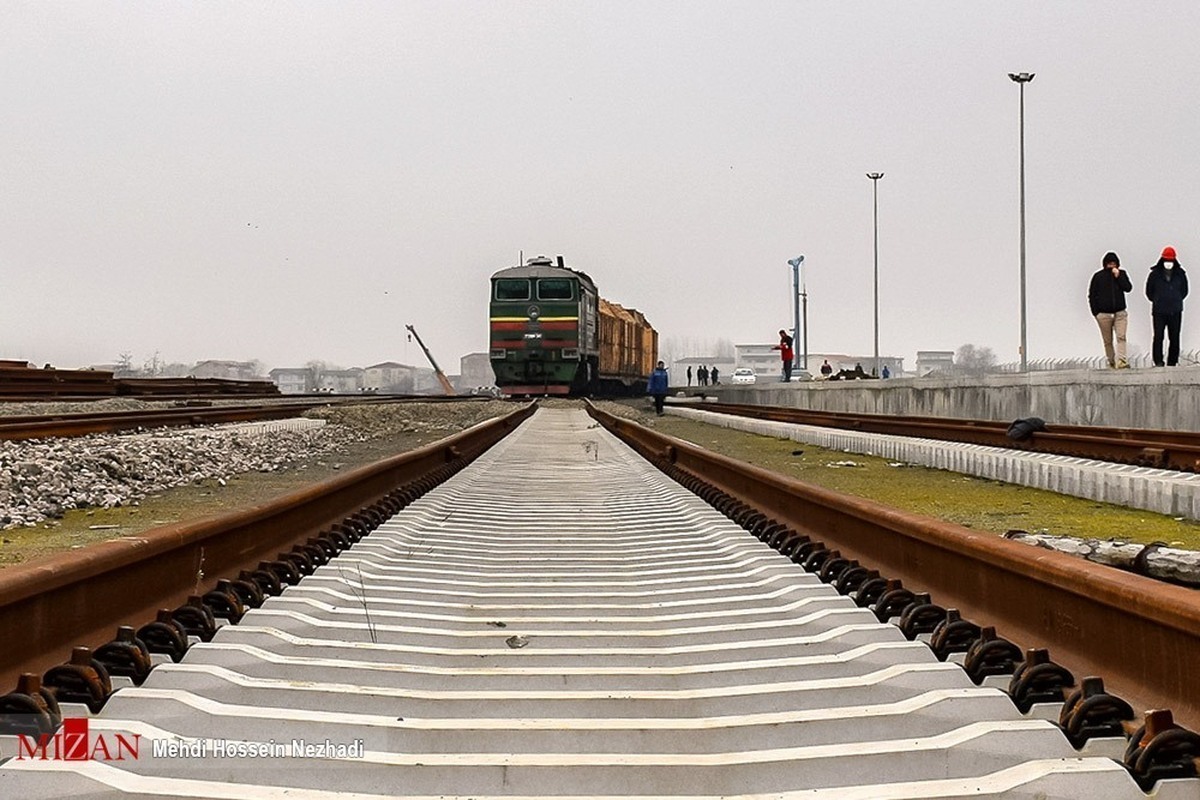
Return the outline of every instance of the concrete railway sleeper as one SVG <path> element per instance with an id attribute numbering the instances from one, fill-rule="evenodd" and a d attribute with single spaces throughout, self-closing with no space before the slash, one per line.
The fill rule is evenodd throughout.
<path id="1" fill-rule="evenodd" d="M 467 462 L 460 458 L 394 491 L 272 560 L 259 563 L 257 570 L 242 570 L 236 579 L 220 579 L 208 593 L 190 596 L 186 603 L 174 609 L 161 609 L 155 619 L 138 628 L 119 626 L 114 639 L 93 651 L 87 647 L 75 647 L 68 662 L 49 668 L 41 678 L 35 673 L 20 674 L 16 690 L 0 697 L 0 735 L 52 735 L 63 723 L 59 702 L 85 705 L 92 714 L 98 713 L 118 687 L 143 684 L 156 664 L 155 655 L 162 656 L 157 663 L 182 661 L 192 643 L 212 641 L 221 625 L 239 623 L 249 609 L 262 607 L 267 598 L 281 595 L 285 586 L 293 586 L 352 546 L 400 510 L 462 469 Z M 114 685 L 114 675 L 127 680 Z"/>
<path id="2" fill-rule="evenodd" d="M 1057 723 L 1074 746 L 1081 749 L 1091 738 L 1120 736 L 1127 742 L 1120 759 L 1146 791 L 1162 777 L 1196 777 L 1200 768 L 1200 735 L 1175 724 L 1171 710 L 1148 710 L 1140 726 L 1129 703 L 1106 692 L 1101 677 L 1087 676 L 1077 684 L 1070 670 L 1051 661 L 1046 648 L 1032 648 L 1023 653 L 1017 645 L 997 635 L 994 627 L 982 627 L 963 619 L 959 610 L 933 604 L 929 594 L 912 592 L 899 580 L 887 579 L 822 542 L 730 494 L 705 479 L 702 470 L 688 471 L 677 466 L 681 448 L 695 449 L 686 444 L 638 427 L 636 436 L 627 439 L 655 465 L 752 534 L 842 593 L 853 597 L 857 606 L 870 608 L 881 622 L 893 621 L 910 641 L 921 637 L 941 661 L 956 660 L 977 686 L 994 677 L 1003 680 L 989 682 L 1005 689 L 1021 713 L 1028 714 L 1036 704 L 1061 704 Z M 592 408 L 592 414 L 619 435 L 633 431 L 630 424 Z M 1200 640 L 1193 631 L 1182 663 L 1195 663 L 1200 654 Z M 753 477 L 742 474 L 735 483 L 746 497 L 754 497 L 761 488 L 753 486 Z M 1200 609 L 1200 597 L 1188 597 L 1193 615 Z M 1013 598 L 1013 607 L 1020 608 L 1020 600 Z"/>
<path id="3" fill-rule="evenodd" d="M 1189 431 L 1118 428 L 1049 424 L 1039 419 L 1031 419 L 1020 424 L 987 420 L 836 412 L 775 406 L 762 406 L 728 403 L 706 403 L 698 407 L 708 411 L 768 420 L 873 433 L 924 438 L 1022 450 L 1194 473 L 1200 472 L 1200 433 Z"/>
<path id="4" fill-rule="evenodd" d="M 84 761 L 28 756 L 0 764 L 0 796 L 276 797 L 452 796 L 457 797 L 981 797 L 1199 798 L 1200 739 L 1157 709 L 1135 729 L 1132 708 L 1092 676 L 1078 682 L 1041 647 L 1023 650 L 920 591 L 838 543 L 837 526 L 819 535 L 760 501 L 752 472 L 691 469 L 692 447 L 591 411 L 626 442 L 607 434 L 576 409 L 542 410 L 469 465 L 449 461 L 438 475 L 400 487 L 309 541 L 218 584 L 137 630 L 127 627 L 96 652 L 76 647 L 68 665 L 21 677 L 8 702 L 42 733 L 57 727 L 61 700 L 87 719 L 96 741 L 155 741 L 154 750 L 125 760 L 93 755 Z M 205 748 L 270 744 L 270 758 L 217 757 Z M 293 753 L 296 740 L 353 743 L 340 755 Z M 117 673 L 126 687 L 110 692 Z"/>

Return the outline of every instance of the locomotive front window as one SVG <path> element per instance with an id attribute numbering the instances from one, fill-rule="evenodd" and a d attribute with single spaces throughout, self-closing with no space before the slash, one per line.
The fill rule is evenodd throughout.
<path id="1" fill-rule="evenodd" d="M 495 282 L 495 300 L 500 301 L 526 301 L 531 299 L 531 288 L 529 279 L 500 279 Z"/>
<path id="2" fill-rule="evenodd" d="M 548 300 L 568 300 L 572 299 L 572 281 L 567 279 L 544 279 L 537 280 L 537 287 L 538 299 L 543 301 Z"/>

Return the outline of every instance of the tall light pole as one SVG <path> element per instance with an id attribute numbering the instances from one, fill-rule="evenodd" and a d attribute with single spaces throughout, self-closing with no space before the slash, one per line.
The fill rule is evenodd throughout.
<path id="1" fill-rule="evenodd" d="M 875 376 L 881 375 L 879 353 L 879 286 L 878 207 L 878 181 L 885 175 L 880 172 L 866 173 L 873 185 L 874 227 L 874 372 Z"/>
<path id="2" fill-rule="evenodd" d="M 1026 257 L 1025 173 L 1024 122 L 1024 85 L 1034 79 L 1034 73 L 1008 73 L 1011 80 L 1019 84 L 1020 94 L 1019 134 L 1020 140 L 1020 357 L 1021 371 L 1026 373 L 1028 368 L 1027 351 Z"/>
<path id="3" fill-rule="evenodd" d="M 800 269 L 805 259 L 804 255 L 800 255 L 788 261 L 793 270 L 793 286 L 794 322 L 793 333 L 794 337 L 799 337 L 801 333 L 800 300 L 802 291 L 801 284 Z M 806 317 L 806 293 L 804 297 L 805 317 L 803 333 L 805 359 L 803 368 L 807 368 L 807 340 Z M 798 354 L 798 348 L 793 347 L 793 367 L 800 366 Z"/>
<path id="4" fill-rule="evenodd" d="M 803 333 L 803 359 L 801 363 L 801 369 L 808 370 L 808 353 L 809 347 L 807 325 L 807 299 L 806 282 L 804 278 L 803 272 L 801 272 L 801 290 L 800 290 L 802 306 L 801 317 L 801 322 Z"/>

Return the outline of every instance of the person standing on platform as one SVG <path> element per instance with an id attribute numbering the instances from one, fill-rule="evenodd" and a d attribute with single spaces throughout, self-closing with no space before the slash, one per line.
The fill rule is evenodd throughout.
<path id="1" fill-rule="evenodd" d="M 1091 278 L 1088 295 L 1090 310 L 1099 327 L 1109 368 L 1124 369 L 1128 367 L 1126 352 L 1127 311 L 1125 294 L 1133 290 L 1129 276 L 1120 266 L 1119 258 L 1115 252 L 1107 252 L 1103 258 L 1102 267 Z M 1115 334 L 1115 348 L 1113 339 Z"/>
<path id="2" fill-rule="evenodd" d="M 708 372 L 706 367 L 704 365 L 700 365 L 697 370 L 697 385 L 702 387 L 707 385 Z"/>
<path id="3" fill-rule="evenodd" d="M 712 384 L 715 385 L 719 384 L 719 369 L 715 366 L 713 366 L 710 371 L 710 379 Z"/>
<path id="4" fill-rule="evenodd" d="M 669 389 L 669 381 L 668 374 L 663 361 L 658 361 L 656 367 L 648 378 L 647 393 L 653 396 L 656 414 L 660 416 L 664 415 L 664 402 Z"/>
<path id="5" fill-rule="evenodd" d="M 691 386 L 693 375 L 692 367 L 689 365 L 686 370 L 687 388 Z"/>
<path id="6" fill-rule="evenodd" d="M 882 368 L 882 379 L 890 379 L 890 372 L 889 367 L 885 364 Z"/>
<path id="7" fill-rule="evenodd" d="M 828 378 L 832 375 L 833 370 L 827 359 L 825 359 L 820 369 L 820 371 L 823 377 Z"/>
<path id="8" fill-rule="evenodd" d="M 1146 296 L 1152 303 L 1153 336 L 1152 353 L 1155 366 L 1164 366 L 1163 345 L 1164 331 L 1170 339 L 1166 360 L 1166 366 L 1177 366 L 1180 349 L 1179 339 L 1181 326 L 1183 303 L 1188 293 L 1187 275 L 1177 261 L 1175 249 L 1169 246 L 1163 250 L 1159 260 L 1151 269 L 1146 284 Z"/>
<path id="9" fill-rule="evenodd" d="M 772 348 L 780 351 L 781 355 L 783 382 L 790 382 L 794 361 L 793 338 L 783 329 L 779 331 L 780 343 Z"/>

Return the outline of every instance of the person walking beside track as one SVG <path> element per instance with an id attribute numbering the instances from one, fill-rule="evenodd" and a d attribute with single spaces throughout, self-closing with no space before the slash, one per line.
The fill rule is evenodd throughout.
<path id="1" fill-rule="evenodd" d="M 1163 250 L 1159 260 L 1151 269 L 1146 284 L 1146 296 L 1152 303 L 1153 336 L 1152 353 L 1155 366 L 1164 366 L 1163 345 L 1164 331 L 1170 339 L 1166 360 L 1166 366 L 1177 366 L 1180 349 L 1179 339 L 1181 326 L 1183 303 L 1188 293 L 1187 275 L 1176 259 L 1176 253 L 1173 247 L 1168 246 Z"/>
<path id="2" fill-rule="evenodd" d="M 647 393 L 653 396 L 656 414 L 660 416 L 664 415 L 664 401 L 669 389 L 669 378 L 663 361 L 658 361 L 656 367 L 648 378 Z"/>
<path id="3" fill-rule="evenodd" d="M 1090 281 L 1088 297 L 1091 312 L 1099 327 L 1109 368 L 1124 369 L 1128 367 L 1126 343 L 1127 322 L 1128 316 L 1125 294 L 1132 290 L 1132 284 L 1128 275 L 1120 266 L 1119 258 L 1115 252 L 1107 252 L 1103 258 L 1101 269 L 1094 273 Z M 1115 332 L 1115 348 L 1113 340 Z"/>
<path id="4" fill-rule="evenodd" d="M 790 382 L 794 360 L 793 339 L 784 329 L 779 330 L 780 343 L 772 348 L 781 351 L 783 382 Z"/>

